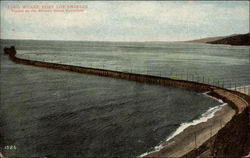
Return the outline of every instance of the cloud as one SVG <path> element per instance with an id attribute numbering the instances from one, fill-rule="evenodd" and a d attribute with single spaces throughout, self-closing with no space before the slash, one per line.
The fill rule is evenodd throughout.
<path id="1" fill-rule="evenodd" d="M 138 41 L 157 40 L 185 40 L 202 37 L 221 35 L 226 35 L 236 33 L 244 33 L 249 32 L 249 2 L 204 2 L 172 2 L 168 1 L 160 2 L 156 1 L 142 2 L 128 2 L 124 1 L 114 2 L 89 2 L 66 2 L 62 1 L 50 2 L 34 2 L 28 1 L 24 2 L 10 1 L 11 2 L 3 1 L 1 4 L 1 38 L 10 38 L 53 39 L 57 40 L 61 39 L 66 40 L 117 40 L 121 41 L 126 40 Z M 22 4 L 55 5 L 83 4 L 90 6 L 84 12 L 66 13 L 13 13 L 8 9 L 8 5 L 24 5 Z"/>

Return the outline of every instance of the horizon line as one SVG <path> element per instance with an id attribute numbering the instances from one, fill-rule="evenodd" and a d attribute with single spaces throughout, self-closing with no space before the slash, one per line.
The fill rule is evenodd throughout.
<path id="1" fill-rule="evenodd" d="M 104 41 L 100 40 L 71 40 L 55 39 L 30 39 L 24 38 L 26 39 L 12 38 L 0 38 L 0 40 L 23 40 L 40 41 L 67 41 L 71 42 L 69 41 L 76 42 L 130 42 L 147 43 L 151 43 L 149 42 L 156 43 L 156 42 L 163 43 L 167 43 L 182 42 L 186 42 L 195 40 L 199 40 L 209 38 L 222 37 L 226 37 L 230 36 L 239 35 L 249 34 L 250 32 L 246 32 L 248 33 L 232 34 L 226 35 L 210 36 L 198 38 L 186 40 L 175 40 L 171 41 L 155 40 L 139 41 L 129 41 L 123 40 L 125 41 L 115 40 L 117 41 L 112 40 L 108 40 Z"/>

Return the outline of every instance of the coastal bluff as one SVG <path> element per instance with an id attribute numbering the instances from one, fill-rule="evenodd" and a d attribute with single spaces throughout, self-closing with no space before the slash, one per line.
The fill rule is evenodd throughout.
<path id="1" fill-rule="evenodd" d="M 226 36 L 212 37 L 204 38 L 188 41 L 182 41 L 185 43 L 196 43 L 213 44 L 225 45 L 242 46 L 248 46 L 250 45 L 250 41 L 249 40 L 250 34 L 248 33 L 246 34 L 237 34 Z"/>
<path id="2" fill-rule="evenodd" d="M 243 46 L 249 46 L 250 44 L 249 39 L 250 33 L 246 34 L 244 34 L 231 36 L 221 39 L 220 39 L 213 41 L 208 42 L 206 43 L 213 44 L 224 44 L 228 45 Z"/>
<path id="3" fill-rule="evenodd" d="M 192 82 L 193 81 L 178 80 L 162 77 L 147 75 L 115 71 L 85 67 L 76 66 L 60 64 L 45 62 L 22 59 L 15 56 L 17 52 L 14 46 L 13 46 L 9 48 L 4 48 L 4 53 L 9 56 L 10 60 L 16 63 L 21 64 L 34 66 L 39 67 L 49 68 L 80 73 L 84 73 L 89 74 L 128 80 L 146 83 L 151 84 L 155 84 L 165 86 L 171 86 L 191 89 L 200 92 L 208 92 L 212 96 L 222 100 L 232 107 L 236 112 L 232 119 L 212 137 L 207 140 L 200 146 L 187 152 L 182 155 L 184 157 L 196 157 L 201 156 L 224 157 L 238 157 L 246 155 L 247 151 L 244 151 L 245 145 L 249 143 L 248 132 L 249 134 L 249 96 L 243 94 L 235 91 L 229 90 L 207 84 Z M 160 151 L 144 156 L 151 156 L 166 157 L 165 153 Z"/>

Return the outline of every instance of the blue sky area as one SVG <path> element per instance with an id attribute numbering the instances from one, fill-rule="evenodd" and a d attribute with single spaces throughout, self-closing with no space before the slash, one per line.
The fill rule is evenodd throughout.
<path id="1" fill-rule="evenodd" d="M 206 37 L 220 36 L 234 34 L 245 33 L 249 33 L 249 1 L 159 1 L 150 1 L 146 2 L 142 1 L 133 2 L 119 1 L 113 2 L 87 1 L 83 2 L 49 1 L 36 2 L 30 1 L 23 2 L 13 1 L 1 1 L 1 39 L 16 39 L 61 40 L 75 40 L 98 41 L 179 41 L 195 39 Z M 88 8 L 81 12 L 59 13 L 16 13 L 7 8 L 14 5 L 67 5 L 88 5 Z"/>

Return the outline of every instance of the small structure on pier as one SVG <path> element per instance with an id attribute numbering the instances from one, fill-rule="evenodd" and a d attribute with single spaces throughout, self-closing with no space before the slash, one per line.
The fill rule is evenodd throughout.
<path id="1" fill-rule="evenodd" d="M 15 56 L 16 52 L 16 50 L 14 46 L 12 46 L 9 48 L 5 47 L 4 50 L 4 54 L 6 55 Z"/>

